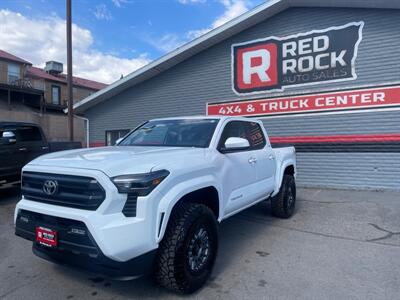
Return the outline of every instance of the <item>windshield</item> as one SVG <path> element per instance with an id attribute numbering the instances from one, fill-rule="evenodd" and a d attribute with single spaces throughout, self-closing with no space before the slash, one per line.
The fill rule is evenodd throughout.
<path id="1" fill-rule="evenodd" d="M 118 146 L 162 146 L 185 147 L 200 147 L 204 148 L 208 147 L 217 124 L 218 124 L 218 119 L 177 119 L 175 120 L 160 120 L 150 121 L 146 123 L 132 132 L 119 143 Z"/>

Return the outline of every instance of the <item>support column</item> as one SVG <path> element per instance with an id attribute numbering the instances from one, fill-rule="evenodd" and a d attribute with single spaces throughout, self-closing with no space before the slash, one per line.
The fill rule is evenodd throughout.
<path id="1" fill-rule="evenodd" d="M 40 97 L 40 113 L 42 116 L 43 112 L 43 94 L 41 94 Z"/>
<path id="2" fill-rule="evenodd" d="M 11 92 L 9 88 L 8 91 L 8 109 L 11 110 Z"/>

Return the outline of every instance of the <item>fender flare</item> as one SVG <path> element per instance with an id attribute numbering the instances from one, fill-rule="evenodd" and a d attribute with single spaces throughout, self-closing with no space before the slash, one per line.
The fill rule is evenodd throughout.
<path id="1" fill-rule="evenodd" d="M 186 181 L 180 183 L 176 185 L 165 194 L 162 198 L 157 207 L 156 228 L 155 236 L 157 245 L 161 241 L 164 236 L 166 229 L 172 210 L 175 206 L 185 195 L 203 188 L 213 187 L 217 190 L 219 202 L 219 207 L 222 208 L 221 201 L 221 188 L 215 183 L 217 182 L 213 176 L 208 175 L 200 177 L 192 178 Z M 218 220 L 220 219 L 221 213 L 221 209 L 219 212 Z"/>
<path id="2" fill-rule="evenodd" d="M 291 159 L 288 160 L 285 160 L 285 161 L 281 163 L 279 167 L 277 165 L 277 173 L 275 177 L 275 186 L 274 191 L 271 195 L 271 197 L 275 196 L 279 191 L 280 190 L 283 179 L 284 172 L 288 166 L 293 166 L 295 171 L 295 177 L 296 175 L 296 164 L 295 160 Z"/>

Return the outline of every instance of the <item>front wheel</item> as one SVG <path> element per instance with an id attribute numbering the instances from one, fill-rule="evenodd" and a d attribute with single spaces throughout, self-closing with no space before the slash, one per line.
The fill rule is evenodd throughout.
<path id="1" fill-rule="evenodd" d="M 290 218 L 293 214 L 295 209 L 296 195 L 296 189 L 295 180 L 293 176 L 286 173 L 283 178 L 280 190 L 278 194 L 274 196 L 271 200 L 271 211 L 274 216 L 281 218 Z"/>
<path id="2" fill-rule="evenodd" d="M 182 293 L 191 293 L 202 287 L 209 277 L 211 273 L 216 257 L 218 244 L 217 223 L 213 212 L 207 207 L 201 204 L 185 203 L 176 208 L 171 215 L 164 237 L 160 244 L 156 265 L 155 278 L 160 285 L 172 290 Z"/>

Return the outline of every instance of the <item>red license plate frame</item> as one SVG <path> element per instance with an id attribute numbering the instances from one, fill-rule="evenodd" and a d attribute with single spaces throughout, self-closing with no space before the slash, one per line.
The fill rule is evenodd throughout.
<path id="1" fill-rule="evenodd" d="M 41 245 L 48 247 L 53 248 L 57 247 L 58 243 L 57 235 L 57 231 L 44 227 L 40 226 L 36 226 L 36 242 L 37 242 Z"/>

